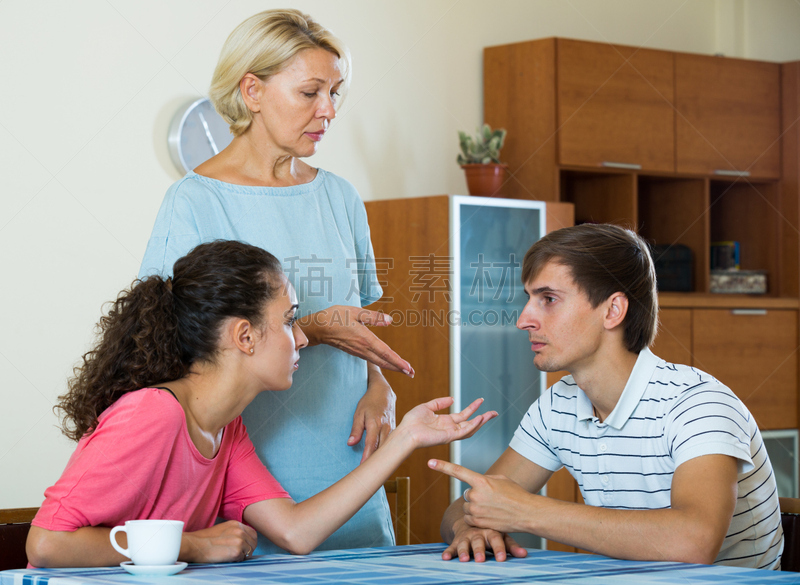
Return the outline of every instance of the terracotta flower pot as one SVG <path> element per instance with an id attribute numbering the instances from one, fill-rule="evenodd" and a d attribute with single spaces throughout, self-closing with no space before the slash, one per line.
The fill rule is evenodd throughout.
<path id="1" fill-rule="evenodd" d="M 475 196 L 487 196 L 502 197 L 501 189 L 506 180 L 507 176 L 508 164 L 472 164 L 460 165 L 465 172 L 469 194 Z"/>

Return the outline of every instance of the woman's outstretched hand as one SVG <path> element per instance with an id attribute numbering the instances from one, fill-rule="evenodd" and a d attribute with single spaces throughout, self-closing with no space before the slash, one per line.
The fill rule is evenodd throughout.
<path id="1" fill-rule="evenodd" d="M 276 498 L 252 504 L 245 509 L 244 519 L 277 545 L 295 554 L 307 554 L 350 519 L 396 471 L 399 465 L 417 448 L 441 444 L 471 436 L 485 423 L 496 416 L 497 412 L 488 412 L 471 418 L 483 401 L 478 399 L 459 413 L 437 415 L 435 411 L 449 408 L 454 400 L 448 397 L 435 399 L 412 409 L 394 431 L 390 434 L 373 455 L 336 483 L 319 493 L 298 503 L 282 498 Z"/>
<path id="2" fill-rule="evenodd" d="M 498 415 L 496 411 L 487 412 L 470 419 L 483 402 L 482 398 L 476 400 L 460 412 L 452 414 L 436 414 L 436 411 L 450 407 L 453 403 L 453 397 L 445 397 L 435 399 L 415 407 L 406 414 L 397 429 L 406 431 L 413 437 L 416 448 L 444 444 L 470 437 L 486 423 Z"/>
<path id="3" fill-rule="evenodd" d="M 297 321 L 309 339 L 309 345 L 326 344 L 368 361 L 381 368 L 404 373 L 412 378 L 415 373 L 412 366 L 369 330 L 368 326 L 389 326 L 392 321 L 390 316 L 383 313 L 362 308 L 342 305 L 336 305 L 322 311 L 308 315 Z"/>

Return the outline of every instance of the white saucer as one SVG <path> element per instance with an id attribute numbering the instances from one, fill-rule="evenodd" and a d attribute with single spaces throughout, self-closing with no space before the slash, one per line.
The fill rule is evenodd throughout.
<path id="1" fill-rule="evenodd" d="M 179 562 L 169 565 L 137 565 L 130 561 L 121 562 L 120 566 L 128 572 L 135 575 L 156 575 L 165 576 L 175 574 L 185 569 L 189 565 L 185 562 Z"/>

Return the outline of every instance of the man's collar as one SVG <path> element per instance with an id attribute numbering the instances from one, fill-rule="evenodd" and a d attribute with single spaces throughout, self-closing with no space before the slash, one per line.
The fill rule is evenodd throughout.
<path id="1" fill-rule="evenodd" d="M 618 430 L 622 428 L 633 412 L 643 395 L 652 376 L 654 370 L 660 359 L 647 348 L 639 353 L 636 362 L 618 402 L 604 423 Z M 579 421 L 595 419 L 593 404 L 580 388 L 577 397 L 576 413 Z"/>

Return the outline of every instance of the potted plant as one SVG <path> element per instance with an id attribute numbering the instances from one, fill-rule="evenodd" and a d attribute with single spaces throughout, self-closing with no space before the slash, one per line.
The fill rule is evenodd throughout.
<path id="1" fill-rule="evenodd" d="M 508 165 L 501 164 L 499 158 L 500 150 L 503 146 L 506 133 L 505 129 L 492 130 L 488 124 L 484 124 L 474 138 L 459 130 L 459 139 L 461 151 L 457 158 L 457 162 L 464 169 L 470 195 L 491 196 L 500 196 L 500 190 L 506 179 Z"/>

